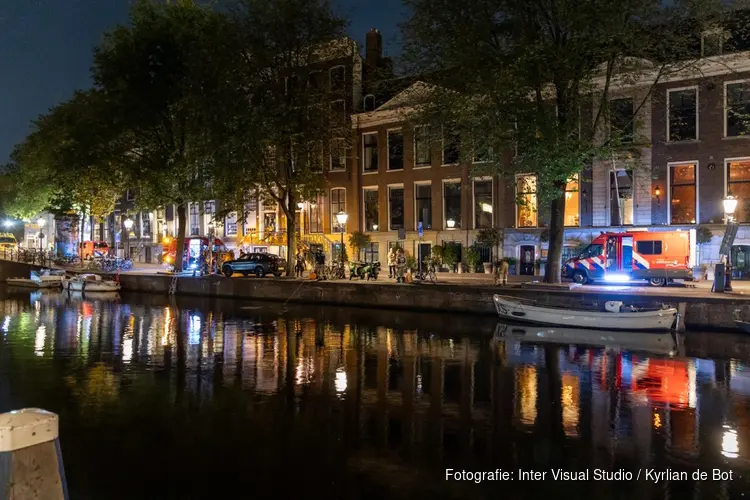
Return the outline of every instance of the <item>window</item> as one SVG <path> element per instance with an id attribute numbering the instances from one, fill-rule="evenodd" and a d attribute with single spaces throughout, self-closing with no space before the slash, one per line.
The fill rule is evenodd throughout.
<path id="1" fill-rule="evenodd" d="M 345 89 L 345 77 L 346 75 L 344 66 L 337 66 L 329 69 L 330 89 L 332 91 L 339 91 Z"/>
<path id="2" fill-rule="evenodd" d="M 404 228 L 404 188 L 401 186 L 388 186 L 389 206 L 389 230 L 396 230 Z"/>
<path id="3" fill-rule="evenodd" d="M 346 170 L 346 156 L 347 150 L 345 138 L 333 138 L 330 143 L 330 171 L 342 171 Z"/>
<path id="4" fill-rule="evenodd" d="M 379 213 L 378 192 L 377 188 L 363 188 L 363 195 L 364 217 L 365 224 L 364 231 L 376 231 L 379 224 Z"/>
<path id="5" fill-rule="evenodd" d="M 431 144 L 429 132 L 429 128 L 426 126 L 418 126 L 414 128 L 414 156 L 415 167 L 426 167 L 431 165 Z"/>
<path id="6" fill-rule="evenodd" d="M 564 224 L 566 226 L 580 226 L 580 207 L 579 184 L 579 175 L 575 174 L 566 184 L 565 193 Z"/>
<path id="7" fill-rule="evenodd" d="M 346 231 L 346 225 L 339 225 L 336 215 L 341 212 L 346 212 L 346 192 L 345 188 L 336 188 L 331 190 L 330 204 L 331 210 L 331 233 L 340 233 Z"/>
<path id="8" fill-rule="evenodd" d="M 474 146 L 474 150 L 473 163 L 480 163 L 489 162 L 493 160 L 494 156 L 494 151 L 492 147 L 488 144 L 484 142 L 475 142 Z"/>
<path id="9" fill-rule="evenodd" d="M 199 207 L 197 203 L 191 203 L 190 206 L 190 235 L 200 235 L 199 214 Z"/>
<path id="10" fill-rule="evenodd" d="M 133 201 L 135 198 L 135 191 L 133 190 L 127 190 L 126 193 L 126 201 Z"/>
<path id="11" fill-rule="evenodd" d="M 388 161 L 387 170 L 403 170 L 403 133 L 399 130 L 394 130 L 392 131 L 388 131 Z"/>
<path id="12" fill-rule="evenodd" d="M 726 165 L 727 175 L 727 193 L 738 198 L 739 202 L 734 214 L 734 221 L 743 223 L 750 222 L 750 214 L 745 207 L 750 207 L 750 204 L 745 205 L 744 200 L 750 199 L 750 158 L 742 160 L 736 160 L 728 161 Z"/>
<path id="13" fill-rule="evenodd" d="M 633 192 L 633 170 L 617 170 L 614 172 L 610 172 L 610 224 L 618 226 L 627 225 L 633 225 L 634 213 Z"/>
<path id="14" fill-rule="evenodd" d="M 698 138 L 697 89 L 695 88 L 668 91 L 668 132 L 667 137 L 669 141 L 695 140 Z"/>
<path id="15" fill-rule="evenodd" d="M 264 213 L 264 221 L 263 228 L 265 232 L 273 233 L 276 232 L 276 213 L 272 212 Z"/>
<path id="16" fill-rule="evenodd" d="M 582 251 L 578 257 L 582 259 L 595 257 L 601 255 L 603 249 L 603 245 L 599 244 L 590 244 Z"/>
<path id="17" fill-rule="evenodd" d="M 375 110 L 375 99 L 374 95 L 370 94 L 369 94 L 365 96 L 364 101 L 364 111 L 366 112 Z"/>
<path id="18" fill-rule="evenodd" d="M 321 71 L 312 71 L 309 75 L 309 83 L 310 89 L 315 91 L 319 91 L 324 89 L 324 82 L 325 74 Z"/>
<path id="19" fill-rule="evenodd" d="M 372 242 L 364 248 L 365 249 L 360 250 L 360 254 L 359 258 L 365 262 L 379 262 L 379 242 Z"/>
<path id="20" fill-rule="evenodd" d="M 750 82 L 739 82 L 737 83 L 731 83 L 726 85 L 726 117 L 726 137 L 732 137 L 748 135 L 750 132 Z"/>
<path id="21" fill-rule="evenodd" d="M 204 213 L 208 215 L 213 215 L 215 212 L 215 201 L 211 200 L 204 202 Z"/>
<path id="22" fill-rule="evenodd" d="M 377 133 L 372 133 L 363 135 L 363 171 L 366 173 L 378 171 L 378 137 Z"/>
<path id="23" fill-rule="evenodd" d="M 445 125 L 443 129 L 443 165 L 457 164 L 459 162 L 460 154 L 460 136 L 455 126 L 456 125 Z"/>
<path id="24" fill-rule="evenodd" d="M 144 237 L 151 237 L 151 214 L 147 212 L 141 212 L 141 235 Z"/>
<path id="25" fill-rule="evenodd" d="M 537 180 L 535 175 L 520 175 L 516 177 L 517 209 L 517 227 L 537 227 L 537 196 L 536 192 L 537 186 Z"/>
<path id="26" fill-rule="evenodd" d="M 475 180 L 473 185 L 474 189 L 474 222 L 475 228 L 488 228 L 493 227 L 493 193 L 492 180 Z"/>
<path id="27" fill-rule="evenodd" d="M 237 212 L 233 212 L 228 214 L 225 218 L 225 236 L 233 236 L 237 234 Z"/>
<path id="28" fill-rule="evenodd" d="M 308 203 L 308 213 L 306 218 L 309 228 L 309 233 L 322 233 L 323 229 L 321 213 L 321 207 L 323 207 L 324 199 L 322 195 L 319 195 L 314 202 Z"/>
<path id="29" fill-rule="evenodd" d="M 443 183 L 443 206 L 444 212 L 443 216 L 444 224 L 444 228 L 450 228 L 451 224 L 454 228 L 461 228 L 461 185 L 460 181 L 448 181 Z M 453 220 L 452 224 L 448 222 Z"/>
<path id="30" fill-rule="evenodd" d="M 640 241 L 636 242 L 636 253 L 643 255 L 658 255 L 662 254 L 662 241 L 658 240 L 650 240 L 648 241 Z"/>
<path id="31" fill-rule="evenodd" d="M 421 222 L 423 230 L 432 229 L 432 185 L 428 183 L 429 184 L 415 184 L 415 208 L 417 227 Z"/>
<path id="32" fill-rule="evenodd" d="M 626 143 L 632 142 L 634 130 L 634 104 L 632 98 L 622 98 L 620 99 L 614 99 L 610 101 L 610 135 L 619 137 L 621 142 Z"/>
<path id="33" fill-rule="evenodd" d="M 687 164 L 669 165 L 670 193 L 670 224 L 695 224 L 697 219 L 696 212 L 696 165 L 688 162 Z"/>
<path id="34" fill-rule="evenodd" d="M 330 103 L 329 106 L 331 114 L 331 123 L 336 126 L 341 126 L 345 124 L 346 120 L 346 108 L 344 100 L 335 100 Z"/>

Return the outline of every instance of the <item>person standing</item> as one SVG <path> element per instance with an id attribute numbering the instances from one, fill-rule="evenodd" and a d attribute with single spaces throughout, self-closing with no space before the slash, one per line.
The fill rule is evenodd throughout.
<path id="1" fill-rule="evenodd" d="M 298 278 L 302 277 L 303 272 L 305 267 L 305 263 L 304 254 L 300 251 L 299 250 L 296 256 L 295 274 Z"/>
<path id="2" fill-rule="evenodd" d="M 389 278 L 396 278 L 396 272 L 395 266 L 396 268 L 396 249 L 392 247 L 389 251 L 387 259 L 388 261 L 389 274 Z"/>
<path id="3" fill-rule="evenodd" d="M 404 283 L 405 279 L 406 263 L 406 258 L 403 249 L 399 248 L 396 254 L 395 261 L 395 272 L 398 283 Z"/>
<path id="4" fill-rule="evenodd" d="M 503 286 L 507 285 L 509 270 L 509 264 L 507 260 L 503 259 L 495 264 L 494 284 L 496 285 L 500 284 Z"/>

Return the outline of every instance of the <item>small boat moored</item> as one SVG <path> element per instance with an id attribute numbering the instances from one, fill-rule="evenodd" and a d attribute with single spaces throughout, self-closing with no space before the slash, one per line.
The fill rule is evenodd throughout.
<path id="1" fill-rule="evenodd" d="M 632 331 L 670 331 L 676 322 L 677 314 L 677 309 L 672 307 L 664 307 L 657 309 L 641 309 L 623 306 L 621 301 L 610 301 L 605 304 L 605 311 L 590 309 L 576 309 L 545 304 L 539 304 L 536 300 L 498 295 L 494 295 L 493 299 L 496 309 L 500 318 L 516 321 L 561 327 Z"/>
<path id="2" fill-rule="evenodd" d="M 64 271 L 47 269 L 43 269 L 40 271 L 30 271 L 30 278 L 10 278 L 6 279 L 6 283 L 11 286 L 30 288 L 59 288 L 62 284 L 64 277 Z"/>
<path id="3" fill-rule="evenodd" d="M 120 289 L 120 283 L 116 281 L 103 279 L 102 276 L 95 274 L 83 274 L 70 278 L 66 278 L 63 282 L 63 289 L 75 292 L 118 292 Z"/>

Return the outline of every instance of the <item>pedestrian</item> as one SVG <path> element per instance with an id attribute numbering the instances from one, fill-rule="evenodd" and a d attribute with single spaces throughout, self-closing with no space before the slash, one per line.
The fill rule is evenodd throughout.
<path id="1" fill-rule="evenodd" d="M 395 261 L 395 270 L 396 278 L 398 283 L 405 283 L 406 259 L 403 249 L 399 248 L 396 254 Z"/>
<path id="2" fill-rule="evenodd" d="M 500 261 L 495 263 L 494 284 L 496 285 L 500 284 L 503 286 L 507 285 L 509 270 L 509 264 L 506 258 Z"/>
<path id="3" fill-rule="evenodd" d="M 396 248 L 391 248 L 387 256 L 389 272 L 389 278 L 396 278 Z"/>
<path id="4" fill-rule="evenodd" d="M 297 252 L 296 259 L 295 272 L 295 276 L 299 278 L 302 277 L 303 272 L 305 268 L 305 262 L 304 255 L 301 250 Z"/>

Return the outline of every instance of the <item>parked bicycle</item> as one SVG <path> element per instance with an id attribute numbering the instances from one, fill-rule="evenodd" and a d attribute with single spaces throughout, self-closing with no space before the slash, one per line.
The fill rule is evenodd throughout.
<path id="1" fill-rule="evenodd" d="M 325 279 L 346 279 L 344 264 L 339 261 L 335 261 L 325 268 Z"/>
<path id="2" fill-rule="evenodd" d="M 413 277 L 414 280 L 417 280 L 422 282 L 429 281 L 434 284 L 438 282 L 436 272 L 437 268 L 437 264 L 430 259 L 426 259 L 423 263 L 421 271 L 417 271 Z"/>

